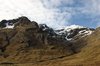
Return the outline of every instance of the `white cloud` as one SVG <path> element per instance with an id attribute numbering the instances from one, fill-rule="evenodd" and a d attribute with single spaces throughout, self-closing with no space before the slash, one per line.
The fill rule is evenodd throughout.
<path id="1" fill-rule="evenodd" d="M 95 15 L 99 15 L 98 14 L 100 15 L 100 0 L 83 0 L 84 5 L 85 6 L 81 9 L 83 13 L 87 13 Z"/>
<path id="2" fill-rule="evenodd" d="M 55 8 L 63 5 L 70 4 L 70 5 L 74 3 L 74 0 L 42 0 L 43 3 L 45 7 L 50 8 Z"/>
<path id="3" fill-rule="evenodd" d="M 32 20 L 34 20 L 38 22 L 39 23 L 45 23 L 49 25 L 49 26 L 53 26 L 55 28 L 61 27 L 66 22 L 67 25 L 67 20 L 65 20 L 70 18 L 70 13 L 65 12 L 61 13 L 60 13 L 58 9 L 47 9 L 47 8 L 43 6 L 42 0 L 0 0 L 0 20 L 5 19 L 11 19 L 16 18 L 22 16 L 26 16 Z M 58 6 L 59 4 L 60 6 L 60 1 L 58 0 L 56 0 L 54 4 L 57 6 L 57 2 L 58 4 L 59 2 Z M 47 0 L 43 0 L 45 1 Z M 53 0 L 52 1 L 53 3 Z"/>
<path id="4" fill-rule="evenodd" d="M 59 22 L 63 23 L 63 25 L 67 22 L 68 24 L 67 25 L 71 23 L 69 21 L 74 19 L 72 18 L 70 18 L 74 15 L 77 15 L 78 13 L 86 15 L 86 16 L 88 20 L 86 21 L 90 20 L 91 22 L 88 23 L 92 24 L 93 22 L 92 23 L 93 20 L 96 25 L 97 23 L 97 26 L 100 26 L 100 18 L 97 17 L 100 17 L 100 0 L 43 0 L 43 3 L 46 8 L 53 10 L 53 9 L 56 10 L 63 12 L 58 14 L 61 14 L 63 15 L 61 15 L 61 18 L 63 18 L 65 15 L 67 17 L 65 18 L 61 20 L 63 21 L 60 21 L 58 17 L 58 25 L 59 24 L 61 23 Z M 67 13 L 67 15 L 67 16 L 66 15 L 66 14 L 63 14 L 61 13 Z M 67 18 L 67 20 L 65 19 Z M 65 5 L 67 6 L 64 6 Z M 62 9 L 64 10 L 61 10 Z M 84 20 L 84 17 L 83 18 Z"/>
<path id="5" fill-rule="evenodd" d="M 16 18 L 22 16 L 26 16 L 30 19 L 38 22 L 39 23 L 45 23 L 55 28 L 59 28 L 65 25 L 65 24 L 68 25 L 70 24 L 69 20 L 73 19 L 71 18 L 74 13 L 76 16 L 78 11 L 85 14 L 89 14 L 93 15 L 90 17 L 100 15 L 100 0 L 0 0 L 0 20 L 5 19 L 11 19 Z M 74 5 L 77 5 L 77 1 L 82 3 L 83 4 L 82 8 L 81 6 L 78 7 Z M 72 6 L 67 6 L 67 5 L 71 5 Z"/>
<path id="6" fill-rule="evenodd" d="M 36 19 L 38 17 L 41 19 L 39 20 L 43 20 L 40 18 L 41 16 L 44 17 L 45 10 L 46 11 L 48 11 L 44 8 L 43 7 L 40 1 L 38 0 L 15 0 L 17 1 L 13 0 L 0 0 L 0 4 L 1 2 L 0 7 L 0 13 L 1 17 L 0 15 L 0 20 L 4 18 L 8 19 L 15 18 L 19 16 L 20 16 L 24 15 L 29 17 L 30 19 L 30 16 L 32 20 L 33 18 Z"/>
<path id="7" fill-rule="evenodd" d="M 85 7 L 81 10 L 82 12 L 83 13 L 91 15 L 88 17 L 92 17 L 93 19 L 93 22 L 90 22 L 93 23 L 94 22 L 96 25 L 96 27 L 100 27 L 100 0 L 84 0 L 85 4 Z"/>

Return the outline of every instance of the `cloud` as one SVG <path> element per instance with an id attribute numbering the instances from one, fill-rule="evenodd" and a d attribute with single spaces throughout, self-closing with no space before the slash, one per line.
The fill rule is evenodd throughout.
<path id="1" fill-rule="evenodd" d="M 70 5 L 74 3 L 74 0 L 42 0 L 43 3 L 45 7 L 50 8 L 56 8 L 61 6 Z M 49 4 L 50 4 L 50 5 L 49 6 Z"/>
<path id="2" fill-rule="evenodd" d="M 100 22 L 99 20 L 100 19 L 95 17 L 97 17 L 100 16 L 100 0 L 0 0 L 0 20 L 5 19 L 11 19 L 16 18 L 22 16 L 26 16 L 30 19 L 38 22 L 39 23 L 45 23 L 51 27 L 55 28 L 57 28 L 55 29 L 60 28 L 66 25 L 70 25 L 71 24 L 70 20 L 73 20 L 74 21 L 73 15 L 77 16 L 86 15 L 83 17 L 79 19 L 81 20 L 84 19 L 85 16 L 86 16 L 86 19 L 90 20 L 92 19 L 96 23 Z M 96 20 L 94 19 L 96 18 Z"/>
<path id="3" fill-rule="evenodd" d="M 15 0 L 17 1 L 13 0 L 0 0 L 0 4 L 1 2 L 0 7 L 0 16 L 1 14 L 0 19 L 6 18 L 7 19 L 15 18 L 23 15 L 28 16 L 30 19 L 35 20 L 33 19 L 37 20 L 39 18 L 41 20 L 43 19 L 40 17 L 44 17 L 42 18 L 46 17 L 44 16 L 44 12 L 46 14 L 48 11 L 43 7 L 41 2 L 38 0 Z M 49 15 L 51 16 L 50 13 Z"/>
<path id="4" fill-rule="evenodd" d="M 39 23 L 45 23 L 52 27 L 53 26 L 54 28 L 58 28 L 64 25 L 64 24 L 68 24 L 68 20 L 70 17 L 70 13 L 66 12 L 60 12 L 61 10 L 55 8 L 54 10 L 52 6 L 52 9 L 49 9 L 44 6 L 44 3 L 46 3 L 46 0 L 44 0 L 45 2 L 43 3 L 43 0 L 15 0 L 17 1 L 13 0 L 0 0 L 0 20 L 5 19 L 11 19 L 16 18 L 22 16 L 27 16 L 29 19 L 37 21 Z M 57 6 L 61 5 L 61 1 L 57 0 L 54 2 L 54 0 L 51 0 L 51 2 L 55 5 L 53 6 Z M 47 0 L 48 2 L 50 1 L 48 0 Z"/>
<path id="5" fill-rule="evenodd" d="M 96 28 L 98 25 L 100 26 L 99 24 L 100 24 L 100 0 L 75 0 L 73 6 L 71 8 L 73 9 L 73 12 L 71 12 L 72 13 L 72 16 L 74 15 L 75 17 L 73 17 L 70 19 L 74 21 L 76 20 L 76 22 L 79 22 L 80 21 L 80 24 L 85 24 L 87 27 L 93 27 Z M 83 23 L 81 23 L 82 21 Z M 75 20 L 72 19 L 75 19 Z M 75 2 L 76 1 L 76 3 Z M 76 19 L 77 18 L 77 19 Z M 83 22 L 84 21 L 84 22 Z M 86 24 L 85 24 L 86 23 Z"/>
<path id="6" fill-rule="evenodd" d="M 100 16 L 100 0 L 83 0 L 84 6 L 82 10 L 83 10 L 83 13 L 88 13 L 96 15 L 99 14 Z"/>

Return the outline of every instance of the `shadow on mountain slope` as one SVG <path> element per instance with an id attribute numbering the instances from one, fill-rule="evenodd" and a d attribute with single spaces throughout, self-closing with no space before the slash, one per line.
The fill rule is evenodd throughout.
<path id="1" fill-rule="evenodd" d="M 53 35 L 51 35 L 50 31 L 43 30 L 39 27 L 37 23 L 33 21 L 32 23 L 28 18 L 24 17 L 17 18 L 19 19 L 14 20 L 14 25 L 15 25 L 13 29 L 1 28 L 0 31 L 0 61 L 1 65 L 8 65 L 25 66 L 59 66 L 78 66 L 76 65 L 85 66 L 98 66 L 98 65 L 100 61 L 100 28 L 96 29 L 92 34 L 86 37 L 81 38 L 76 40 L 70 41 L 68 41 L 60 37 L 60 38 Z M 55 34 L 54 32 L 53 34 Z"/>

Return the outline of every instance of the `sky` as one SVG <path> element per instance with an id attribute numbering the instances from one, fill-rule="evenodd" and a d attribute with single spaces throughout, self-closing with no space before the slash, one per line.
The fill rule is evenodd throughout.
<path id="1" fill-rule="evenodd" d="M 24 16 L 28 17 L 31 21 L 35 21 L 39 23 L 40 24 L 44 24 L 44 23 L 51 27 L 55 28 L 56 29 L 75 24 L 75 25 L 79 25 L 87 27 L 95 28 L 100 26 L 100 0 L 0 0 L 0 21 L 4 19 L 8 19 L 6 20 L 17 18 L 23 16 Z"/>

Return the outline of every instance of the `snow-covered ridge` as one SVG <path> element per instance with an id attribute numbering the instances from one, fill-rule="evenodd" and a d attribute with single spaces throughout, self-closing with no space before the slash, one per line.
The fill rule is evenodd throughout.
<path id="1" fill-rule="evenodd" d="M 77 25 L 73 25 L 67 26 L 61 29 L 57 30 L 52 29 L 45 24 L 41 24 L 40 27 L 41 25 L 40 29 L 41 27 L 43 31 L 47 31 L 49 33 L 47 34 L 53 37 L 54 38 L 59 39 L 63 40 L 62 39 L 70 41 L 71 40 L 77 40 L 77 39 L 85 37 L 92 34 L 94 30 L 95 29 L 89 28 L 88 28 L 81 26 Z"/>
<path id="2" fill-rule="evenodd" d="M 65 39 L 68 40 L 72 40 L 74 38 L 79 38 L 80 37 L 81 38 L 89 35 L 93 33 L 94 29 L 88 28 L 82 26 L 76 25 L 69 25 L 71 26 L 66 26 L 66 27 L 60 30 L 55 30 L 55 32 L 56 34 L 65 36 Z"/>
<path id="3" fill-rule="evenodd" d="M 61 34 L 63 33 L 70 32 L 72 30 L 76 29 L 87 28 L 82 26 L 76 25 L 69 25 L 71 26 L 67 26 L 63 28 L 61 29 L 63 30 L 57 31 L 59 30 L 55 31 L 57 34 Z"/>

